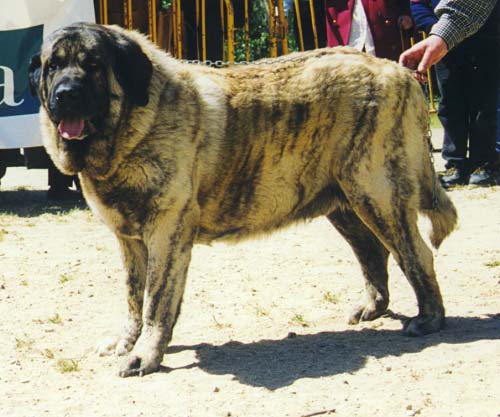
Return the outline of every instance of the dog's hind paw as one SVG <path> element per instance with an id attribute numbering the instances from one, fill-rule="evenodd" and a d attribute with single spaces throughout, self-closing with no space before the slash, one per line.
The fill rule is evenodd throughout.
<path id="1" fill-rule="evenodd" d="M 432 333 L 437 332 L 442 329 L 445 325 L 445 319 L 444 315 L 437 314 L 430 316 L 418 316 L 414 317 L 407 321 L 404 325 L 404 333 L 408 336 L 421 336 Z"/>
<path id="2" fill-rule="evenodd" d="M 387 310 L 387 303 L 384 305 L 373 303 L 368 303 L 370 304 L 360 305 L 355 307 L 351 312 L 348 317 L 348 324 L 352 325 L 357 324 L 361 321 L 371 321 L 383 315 Z"/>

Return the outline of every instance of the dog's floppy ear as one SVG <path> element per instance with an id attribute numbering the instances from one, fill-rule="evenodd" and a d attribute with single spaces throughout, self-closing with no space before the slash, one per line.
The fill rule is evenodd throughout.
<path id="1" fill-rule="evenodd" d="M 37 96 L 40 82 L 41 70 L 41 63 L 40 52 L 31 57 L 28 69 L 28 74 L 30 91 L 33 97 Z"/>
<path id="2" fill-rule="evenodd" d="M 142 50 L 138 43 L 132 40 L 121 38 L 118 42 L 114 42 L 115 56 L 113 67 L 114 72 L 119 83 L 127 95 L 131 99 L 133 103 L 139 106 L 143 106 L 147 105 L 149 100 L 148 93 L 148 89 L 152 74 L 152 64 L 150 60 Z"/>

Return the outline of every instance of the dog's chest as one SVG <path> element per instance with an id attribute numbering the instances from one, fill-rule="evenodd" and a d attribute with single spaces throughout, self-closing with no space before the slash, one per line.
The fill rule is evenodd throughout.
<path id="1" fill-rule="evenodd" d="M 121 210 L 117 207 L 111 205 L 103 198 L 99 189 L 90 181 L 81 177 L 81 182 L 85 198 L 87 203 L 91 209 L 103 223 L 107 225 L 115 234 L 123 237 L 135 239 L 140 239 L 140 227 L 139 222 L 134 221 Z"/>

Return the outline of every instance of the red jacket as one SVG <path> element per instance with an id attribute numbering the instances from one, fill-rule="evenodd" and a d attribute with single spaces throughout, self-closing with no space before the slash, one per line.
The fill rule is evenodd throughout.
<path id="1" fill-rule="evenodd" d="M 407 48 L 410 34 L 405 31 L 400 32 L 398 21 L 399 17 L 406 15 L 410 16 L 409 0 L 361 0 L 367 17 L 370 30 L 372 34 L 375 46 L 376 56 L 397 61 L 402 50 Z M 326 17 L 327 45 L 331 46 L 348 45 L 350 31 L 354 6 L 354 0 L 326 0 Z M 402 49 L 402 41 L 404 45 Z"/>

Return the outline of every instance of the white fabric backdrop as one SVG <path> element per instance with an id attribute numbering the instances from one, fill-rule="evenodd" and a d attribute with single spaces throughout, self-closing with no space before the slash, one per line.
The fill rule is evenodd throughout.
<path id="1" fill-rule="evenodd" d="M 44 38 L 54 30 L 73 22 L 80 21 L 95 21 L 93 0 L 0 0 L 0 49 L 8 47 L 6 31 L 29 28 L 43 24 L 43 34 Z M 34 113 L 11 116 L 2 116 L 2 109 L 6 112 L 8 88 L 6 74 L 8 63 L 2 62 L 4 54 L 0 54 L 0 148 L 17 148 L 37 146 L 41 146 L 41 140 L 39 130 L 38 114 Z M 19 49 L 17 59 L 24 60 L 26 66 L 31 57 Z M 16 95 L 22 93 L 16 90 Z"/>

